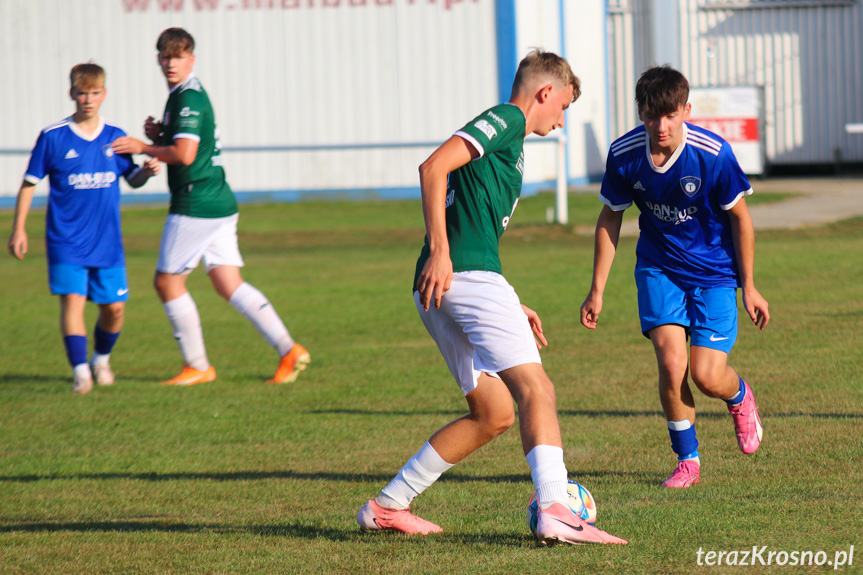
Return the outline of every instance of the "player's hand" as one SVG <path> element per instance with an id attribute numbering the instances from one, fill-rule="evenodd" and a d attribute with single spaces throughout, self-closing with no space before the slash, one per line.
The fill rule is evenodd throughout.
<path id="1" fill-rule="evenodd" d="M 112 147 L 117 154 L 142 154 L 144 144 L 140 141 L 131 137 L 126 136 L 118 138 L 112 142 Z"/>
<path id="2" fill-rule="evenodd" d="M 24 258 L 28 251 L 28 237 L 25 231 L 14 231 L 9 239 L 8 246 L 8 250 L 10 254 L 20 260 Z"/>
<path id="3" fill-rule="evenodd" d="M 160 139 L 162 132 L 162 122 L 156 121 L 152 116 L 148 116 L 145 122 L 144 126 L 144 130 L 145 134 L 153 143 L 157 143 Z"/>
<path id="4" fill-rule="evenodd" d="M 543 333 L 541 321 L 537 313 L 533 310 L 522 304 L 521 306 L 525 314 L 527 315 L 530 326 L 535 336 L 537 348 L 540 350 L 544 347 L 548 347 L 548 343 Z"/>
<path id="5" fill-rule="evenodd" d="M 754 287 L 747 289 L 743 288 L 743 305 L 750 318 L 757 327 L 762 331 L 767 326 L 770 316 L 768 309 L 768 303 Z"/>
<path id="6" fill-rule="evenodd" d="M 144 163 L 143 168 L 148 177 L 152 177 L 160 173 L 161 169 L 161 163 L 158 159 L 154 158 L 150 158 Z"/>
<path id="7" fill-rule="evenodd" d="M 440 308 L 441 300 L 445 292 L 450 289 L 453 276 L 452 262 L 448 254 L 444 255 L 432 254 L 426 262 L 417 282 L 416 287 L 420 295 L 420 301 L 425 311 L 428 311 L 433 298 L 435 309 Z"/>
<path id="8" fill-rule="evenodd" d="M 602 294 L 590 292 L 580 308 L 580 319 L 583 326 L 589 329 L 596 329 L 598 318 L 602 309 L 603 301 Z"/>

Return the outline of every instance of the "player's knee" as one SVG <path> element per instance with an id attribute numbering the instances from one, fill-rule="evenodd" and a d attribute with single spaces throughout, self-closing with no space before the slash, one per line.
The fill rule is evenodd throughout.
<path id="1" fill-rule="evenodd" d="M 725 368 L 721 365 L 721 369 L 713 366 L 704 366 L 696 364 L 691 367 L 691 375 L 693 382 L 700 391 L 704 394 L 711 397 L 717 396 L 719 390 L 724 382 Z"/>
<path id="2" fill-rule="evenodd" d="M 108 322 L 115 323 L 121 322 L 124 318 L 124 311 L 125 307 L 123 303 L 118 303 L 105 306 L 101 308 L 101 314 Z"/>

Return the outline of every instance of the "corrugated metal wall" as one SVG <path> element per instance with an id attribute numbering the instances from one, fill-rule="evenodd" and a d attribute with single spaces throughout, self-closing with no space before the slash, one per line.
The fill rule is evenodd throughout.
<path id="1" fill-rule="evenodd" d="M 667 15 L 680 18 L 680 68 L 694 86 L 760 86 L 764 88 L 765 148 L 768 162 L 777 165 L 833 163 L 837 149 L 845 161 L 863 162 L 863 137 L 845 133 L 845 123 L 863 122 L 863 64 L 863 8 L 859 1 L 799 1 L 679 0 L 679 15 Z M 635 79 L 643 68 L 654 63 L 640 61 L 640 54 L 649 53 L 648 27 L 642 22 L 649 0 L 610 0 L 609 29 L 610 73 L 617 81 L 610 95 L 613 113 L 612 124 L 618 134 L 633 126 L 637 120 L 633 100 Z"/>
<path id="2" fill-rule="evenodd" d="M 75 63 L 93 59 L 107 69 L 109 94 L 102 114 L 140 138 L 146 115 L 160 117 L 168 93 L 156 63 L 155 42 L 160 31 L 169 26 L 185 26 L 196 38 L 196 72 L 213 99 L 224 147 L 331 145 L 442 141 L 475 114 L 498 101 L 493 0 L 96 0 L 5 0 L 0 3 L 0 76 L 7 79 L 0 91 L 0 109 L 6 110 L 0 137 L 0 149 L 30 148 L 41 128 L 75 111 L 68 97 L 68 71 Z M 431 152 L 432 146 L 366 150 L 229 152 L 224 156 L 230 184 L 237 190 L 315 190 L 417 187 L 417 165 Z M 26 164 L 26 156 L 2 156 L 3 193 L 15 193 Z M 148 185 L 145 191 L 157 191 L 160 186 Z"/>

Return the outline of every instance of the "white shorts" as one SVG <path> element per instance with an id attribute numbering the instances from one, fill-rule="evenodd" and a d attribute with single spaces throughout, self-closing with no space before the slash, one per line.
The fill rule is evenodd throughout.
<path id="1" fill-rule="evenodd" d="M 484 270 L 454 273 L 450 290 L 441 298 L 441 307 L 436 309 L 431 305 L 429 311 L 425 311 L 419 301 L 419 292 L 414 292 L 414 301 L 424 325 L 437 344 L 451 372 L 465 395 L 476 389 L 481 372 L 498 378 L 497 372 L 526 363 L 542 363 L 535 339 L 526 315 L 521 307 L 518 296 L 502 275 Z"/>
<path id="2" fill-rule="evenodd" d="M 242 267 L 244 263 L 238 247 L 237 231 L 238 213 L 222 218 L 199 218 L 176 214 L 169 214 L 166 220 L 161 241 L 157 272 L 175 274 L 190 273 L 203 260 L 207 273 L 213 268 L 222 265 Z"/>

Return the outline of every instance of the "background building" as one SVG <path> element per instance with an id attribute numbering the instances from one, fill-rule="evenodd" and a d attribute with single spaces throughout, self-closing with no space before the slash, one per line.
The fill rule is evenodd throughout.
<path id="1" fill-rule="evenodd" d="M 11 207 L 38 130 L 70 114 L 74 108 L 68 97 L 68 71 L 74 64 L 91 59 L 107 68 L 109 93 L 102 115 L 139 138 L 146 115 L 161 116 L 167 92 L 156 62 L 155 39 L 168 26 L 184 26 L 197 38 L 196 72 L 214 100 L 229 180 L 242 199 L 295 199 L 318 196 L 418 197 L 417 165 L 438 145 L 481 110 L 507 99 L 518 61 L 535 45 L 565 55 L 582 81 L 583 97 L 569 110 L 563 138 L 532 139 L 526 149 L 526 194 L 560 181 L 576 185 L 600 178 L 609 141 L 638 123 L 633 97 L 635 79 L 647 65 L 667 62 L 680 68 L 695 86 L 753 86 L 762 94 L 762 122 L 758 132 L 767 166 L 832 166 L 839 156 L 846 162 L 863 162 L 863 136 L 845 133 L 844 124 L 863 121 L 862 10 L 858 0 L 793 1 L 789 0 L 195 0 L 5 0 L 0 3 L 0 75 L 6 79 L 0 91 L 0 106 L 4 111 L 0 141 L 0 206 Z M 150 200 L 167 189 L 162 176 L 126 200 Z"/>

